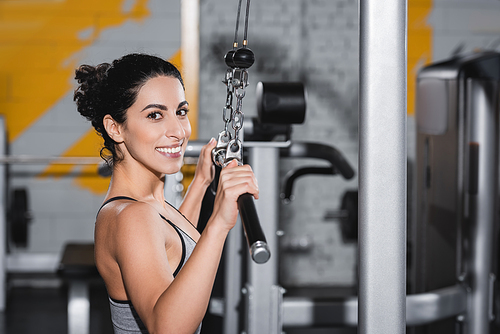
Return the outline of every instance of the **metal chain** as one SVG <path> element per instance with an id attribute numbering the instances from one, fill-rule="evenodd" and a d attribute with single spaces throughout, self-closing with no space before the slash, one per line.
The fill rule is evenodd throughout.
<path id="1" fill-rule="evenodd" d="M 223 81 L 223 82 L 227 87 L 226 92 L 227 90 L 226 97 L 226 104 L 224 108 L 223 109 L 223 120 L 225 124 L 225 130 L 224 130 L 227 135 L 229 135 L 228 126 L 229 128 L 229 123 L 231 123 L 233 116 L 233 93 L 234 89 L 232 85 L 232 78 L 233 74 L 231 69 L 226 70 L 226 75 Z"/>
<path id="2" fill-rule="evenodd" d="M 245 90 L 248 85 L 248 73 L 246 69 L 252 65 L 254 60 L 253 52 L 247 48 L 247 37 L 249 6 L 250 0 L 247 0 L 246 18 L 244 35 L 243 48 L 246 50 L 237 49 L 237 31 L 239 24 L 239 20 L 241 4 L 241 0 L 239 0 L 238 15 L 235 34 L 235 41 L 233 44 L 233 49 L 226 54 L 226 63 L 229 67 L 226 71 L 224 79 L 221 81 L 227 86 L 226 93 L 226 101 L 222 116 L 224 123 L 224 130 L 219 133 L 218 139 L 216 147 L 212 151 L 212 158 L 214 163 L 220 167 L 225 167 L 231 160 L 236 159 L 240 165 L 243 164 L 242 144 L 240 138 L 240 132 L 243 127 L 244 117 L 242 110 L 243 99 L 245 96 Z M 229 129 L 230 123 L 234 132 L 234 139 Z M 233 109 L 233 97 L 236 96 L 236 105 Z"/>
<path id="3" fill-rule="evenodd" d="M 243 128 L 244 115 L 242 111 L 243 98 L 245 97 L 245 89 L 248 85 L 248 72 L 244 69 L 234 69 L 233 80 L 233 85 L 235 89 L 236 103 L 236 107 L 233 113 L 232 126 L 235 133 L 235 139 L 239 141 L 239 131 Z"/>

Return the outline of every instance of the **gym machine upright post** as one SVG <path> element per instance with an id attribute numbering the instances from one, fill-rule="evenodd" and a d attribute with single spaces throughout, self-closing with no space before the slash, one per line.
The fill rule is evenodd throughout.
<path id="1" fill-rule="evenodd" d="M 406 194 L 407 176 L 406 172 L 407 150 L 406 115 L 407 27 L 407 0 L 360 0 L 359 5 L 359 194 L 359 320 L 358 333 L 363 334 L 405 334 L 406 286 L 406 211 L 407 199 Z"/>

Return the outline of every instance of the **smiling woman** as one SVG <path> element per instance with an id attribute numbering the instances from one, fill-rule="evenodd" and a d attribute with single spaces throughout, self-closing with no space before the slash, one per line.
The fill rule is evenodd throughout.
<path id="1" fill-rule="evenodd" d="M 214 170 L 210 153 L 216 143 L 213 139 L 202 149 L 194 178 L 179 211 L 165 201 L 163 193 L 165 175 L 178 172 L 182 165 L 183 157 L 191 131 L 182 78 L 178 70 L 171 64 L 157 57 L 143 54 L 131 54 L 114 61 L 95 66 L 83 65 L 75 72 L 79 84 L 74 96 L 79 112 L 89 120 L 105 142 L 100 154 L 110 164 L 113 173 L 105 200 L 97 216 L 95 231 L 95 258 L 97 267 L 107 287 L 115 333 L 200 333 L 201 321 L 206 311 L 225 239 L 237 219 L 237 199 L 241 194 L 250 193 L 258 197 L 256 181 L 250 166 L 239 166 L 234 162 L 222 171 L 212 215 L 200 236 L 196 228 L 203 196 L 213 178 Z"/>
<path id="2" fill-rule="evenodd" d="M 150 171 L 155 170 L 159 173 L 168 174 L 176 173 L 182 165 L 182 157 L 191 133 L 191 127 L 187 115 L 188 111 L 183 88 L 178 78 L 167 76 L 159 76 L 148 80 L 142 87 L 134 104 L 128 108 L 126 115 L 127 122 L 119 124 L 110 114 L 104 116 L 103 123 L 107 133 L 114 142 L 117 150 L 123 158 L 128 154 L 135 158 L 127 160 L 143 164 L 157 164 L 157 166 L 151 166 Z M 158 159 L 158 153 L 163 157 L 171 160 Z M 149 154 L 156 156 L 148 159 Z M 121 168 L 119 163 L 116 168 Z"/>

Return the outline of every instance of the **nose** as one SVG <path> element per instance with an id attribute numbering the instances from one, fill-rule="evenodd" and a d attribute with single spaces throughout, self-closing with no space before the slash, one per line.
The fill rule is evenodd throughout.
<path id="1" fill-rule="evenodd" d="M 168 137 L 172 137 L 180 140 L 186 137 L 187 130 L 186 126 L 186 122 L 189 128 L 189 122 L 186 118 L 186 120 L 181 120 L 176 117 L 172 117 L 165 123 L 167 123 L 166 127 L 165 134 Z"/>

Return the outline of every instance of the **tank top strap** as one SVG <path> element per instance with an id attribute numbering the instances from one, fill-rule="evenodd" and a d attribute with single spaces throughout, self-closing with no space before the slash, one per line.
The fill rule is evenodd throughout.
<path id="1" fill-rule="evenodd" d="M 111 202 L 118 200 L 125 200 L 138 201 L 135 199 L 130 197 L 124 196 L 117 196 L 113 197 L 104 202 L 99 209 L 96 216 L 97 216 L 104 206 Z"/>
<path id="2" fill-rule="evenodd" d="M 174 271 L 173 276 L 176 277 L 178 273 L 185 263 L 187 259 L 190 255 L 191 251 L 187 255 L 186 240 L 185 234 L 187 236 L 185 232 L 168 219 L 166 218 L 161 214 L 159 214 L 162 219 L 172 226 L 172 227 L 177 233 L 181 242 L 182 250 L 182 254 L 181 259 L 177 267 Z"/>
<path id="3" fill-rule="evenodd" d="M 198 228 L 193 224 L 191 222 L 182 212 L 170 203 L 167 201 L 165 201 L 165 203 L 178 212 L 188 223 L 196 229 Z"/>

